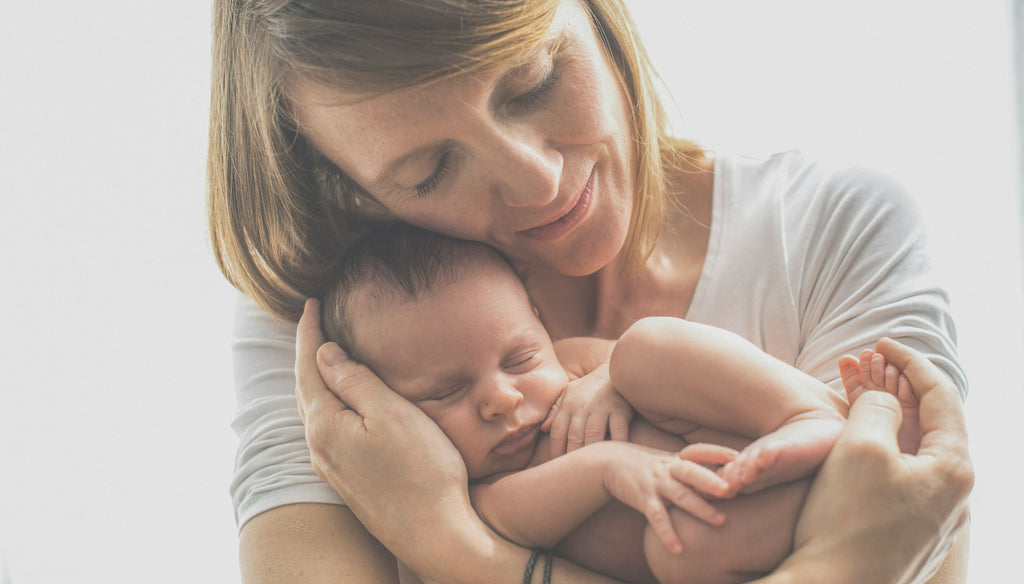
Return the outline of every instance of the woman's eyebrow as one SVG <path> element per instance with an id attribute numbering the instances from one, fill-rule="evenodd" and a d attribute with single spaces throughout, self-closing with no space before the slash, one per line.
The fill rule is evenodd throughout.
<path id="1" fill-rule="evenodd" d="M 524 58 L 513 64 L 502 74 L 495 86 L 495 94 L 500 94 L 511 82 L 515 75 L 534 66 L 537 60 L 544 55 L 553 55 L 570 42 L 570 37 L 566 31 L 562 31 L 558 36 L 542 42 Z"/>

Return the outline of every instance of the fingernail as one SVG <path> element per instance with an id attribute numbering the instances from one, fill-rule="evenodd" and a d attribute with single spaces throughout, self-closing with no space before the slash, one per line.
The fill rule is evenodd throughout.
<path id="1" fill-rule="evenodd" d="M 332 367 L 339 365 L 346 361 L 348 358 L 347 354 L 335 343 L 327 343 L 320 348 L 319 353 L 321 358 L 325 365 Z"/>

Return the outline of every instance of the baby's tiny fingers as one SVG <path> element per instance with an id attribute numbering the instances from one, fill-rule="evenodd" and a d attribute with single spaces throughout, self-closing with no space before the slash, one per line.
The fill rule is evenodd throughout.
<path id="1" fill-rule="evenodd" d="M 658 498 L 653 498 L 649 503 L 645 509 L 644 514 L 655 533 L 670 552 L 674 554 L 680 554 L 683 550 L 683 544 L 675 529 L 668 512 L 663 503 Z"/>
<path id="2" fill-rule="evenodd" d="M 549 435 L 550 439 L 550 453 L 553 458 L 566 454 L 568 429 L 569 427 L 569 420 L 567 415 L 560 412 L 552 423 Z"/>
<path id="3" fill-rule="evenodd" d="M 610 418 L 608 423 L 610 436 L 612 440 L 619 441 L 628 442 L 629 438 L 629 429 L 630 421 L 629 417 L 617 413 L 613 413 Z"/>
<path id="4" fill-rule="evenodd" d="M 885 368 L 885 390 L 896 395 L 898 388 L 898 380 L 901 374 L 895 366 L 888 364 Z"/>
<path id="5" fill-rule="evenodd" d="M 689 461 L 679 461 L 670 467 L 670 473 L 673 478 L 683 484 L 693 487 L 701 492 L 712 496 L 721 497 L 727 496 L 730 491 L 729 482 L 711 470 L 699 464 Z"/>
<path id="6" fill-rule="evenodd" d="M 698 443 L 687 446 L 679 452 L 678 457 L 682 460 L 692 461 L 700 464 L 713 465 L 722 465 L 730 462 L 738 456 L 739 452 L 734 449 L 716 444 L 704 443 Z"/>
<path id="7" fill-rule="evenodd" d="M 571 452 L 585 445 L 585 420 L 579 415 L 573 415 L 570 420 L 568 427 L 567 443 L 566 448 L 566 452 Z"/>
<path id="8" fill-rule="evenodd" d="M 725 515 L 697 493 L 678 484 L 673 493 L 668 493 L 668 499 L 677 507 L 689 513 L 695 517 L 713 526 L 720 526 L 724 523 L 726 519 Z"/>
<path id="9" fill-rule="evenodd" d="M 596 414 L 592 414 L 586 419 L 584 434 L 584 444 L 587 445 L 603 441 L 607 434 L 609 421 L 607 415 Z"/>

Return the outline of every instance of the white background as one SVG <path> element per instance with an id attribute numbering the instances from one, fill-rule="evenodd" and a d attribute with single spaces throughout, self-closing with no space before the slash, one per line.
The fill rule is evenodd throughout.
<path id="1" fill-rule="evenodd" d="M 0 236 L 0 583 L 238 581 L 235 531 L 227 490 L 235 439 L 228 426 L 234 409 L 228 348 L 233 294 L 217 271 L 205 237 L 204 178 L 209 81 L 209 2 L 64 1 L 6 6 L 0 26 Z M 828 160 L 868 163 L 898 176 L 924 202 L 958 321 L 962 358 L 973 383 L 968 408 L 978 479 L 974 500 L 971 583 L 1009 582 L 1020 569 L 1023 472 L 1019 463 L 1020 432 L 1024 338 L 1009 4 L 1003 0 L 719 1 L 631 0 L 636 18 L 680 111 L 679 132 L 717 150 L 758 154 L 798 147 Z"/>

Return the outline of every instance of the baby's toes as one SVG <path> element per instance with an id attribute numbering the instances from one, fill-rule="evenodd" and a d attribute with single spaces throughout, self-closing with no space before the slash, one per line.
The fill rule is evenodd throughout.
<path id="1" fill-rule="evenodd" d="M 871 382 L 874 387 L 871 389 L 881 390 L 885 390 L 887 361 L 883 355 L 876 353 L 872 357 L 869 365 Z"/>
<path id="2" fill-rule="evenodd" d="M 848 401 L 852 404 L 865 389 L 861 383 L 861 379 L 859 362 L 851 356 L 843 356 L 839 362 L 839 370 L 843 386 L 847 394 Z"/>
<path id="3" fill-rule="evenodd" d="M 902 373 L 893 365 L 889 364 L 885 366 L 884 373 L 885 378 L 884 381 L 884 387 L 885 391 L 895 396 L 898 395 L 898 383 Z"/>

